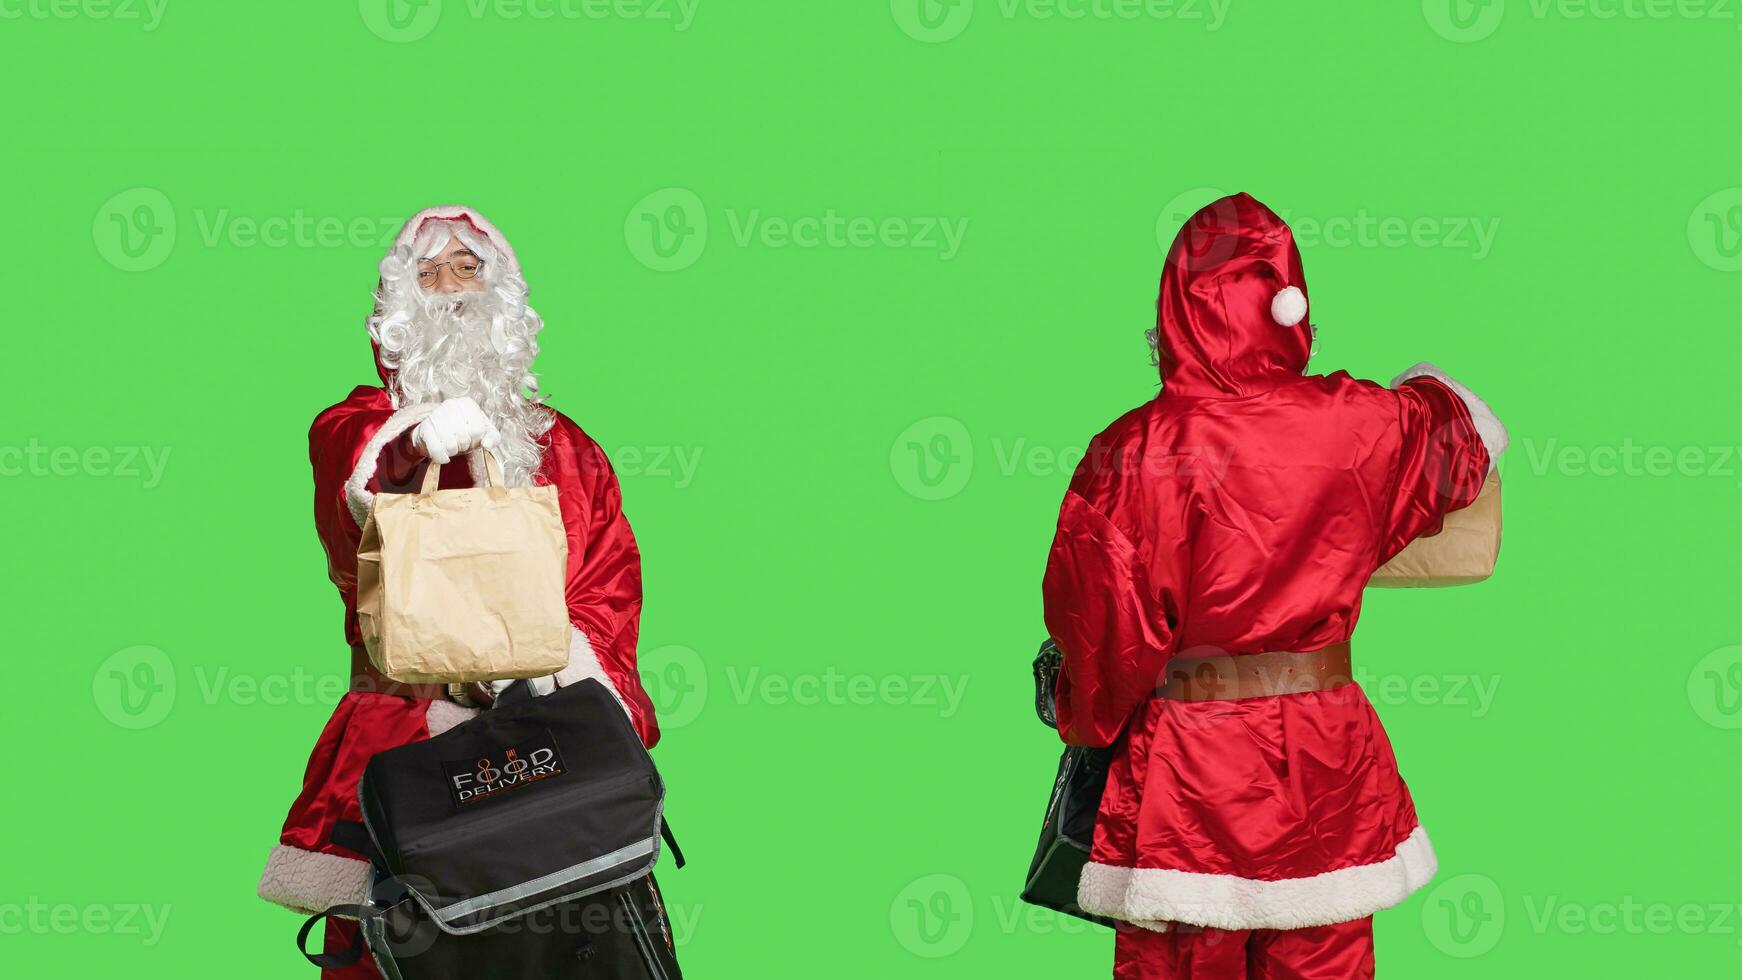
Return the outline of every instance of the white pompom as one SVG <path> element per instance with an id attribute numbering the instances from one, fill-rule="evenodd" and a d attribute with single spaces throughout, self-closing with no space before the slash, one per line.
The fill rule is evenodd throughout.
<path id="1" fill-rule="evenodd" d="M 1305 318 L 1307 311 L 1307 300 L 1301 289 L 1291 285 L 1279 290 L 1272 299 L 1270 310 L 1273 321 L 1284 327 L 1292 327 L 1298 324 Z"/>

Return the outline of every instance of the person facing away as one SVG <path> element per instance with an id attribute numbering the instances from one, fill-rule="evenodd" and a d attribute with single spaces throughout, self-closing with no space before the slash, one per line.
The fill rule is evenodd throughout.
<path id="1" fill-rule="evenodd" d="M 1239 194 L 1212 203 L 1189 218 L 1167 255 L 1152 340 L 1164 383 L 1159 396 L 1125 414 L 1093 439 L 1065 494 L 1043 581 L 1045 620 L 1064 657 L 1055 697 L 1060 734 L 1066 743 L 1114 750 L 1091 853 L 1078 887 L 1082 910 L 1117 920 L 1115 978 L 1339 978 L 1373 976 L 1371 914 L 1403 901 L 1434 875 L 1436 859 L 1375 711 L 1353 681 L 1263 697 L 1159 697 L 1171 660 L 1347 650 L 1369 576 L 1416 537 L 1437 531 L 1445 514 L 1472 503 L 1507 442 L 1505 429 L 1483 401 L 1430 364 L 1406 370 L 1389 388 L 1345 373 L 1305 374 L 1313 339 L 1301 260 L 1288 225 L 1250 195 Z"/>

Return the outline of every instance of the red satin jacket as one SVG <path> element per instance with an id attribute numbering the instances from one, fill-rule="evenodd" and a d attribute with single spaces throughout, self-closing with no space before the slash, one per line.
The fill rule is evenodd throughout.
<path id="1" fill-rule="evenodd" d="M 1157 398 L 1127 413 L 1093 439 L 1066 493 L 1043 584 L 1047 626 L 1067 659 L 1056 704 L 1062 734 L 1069 743 L 1105 746 L 1118 737 L 1134 707 L 1151 693 L 1175 651 L 1248 653 L 1319 648 L 1351 637 L 1368 577 L 1414 538 L 1438 529 L 1444 513 L 1470 505 L 1483 484 L 1490 462 L 1468 408 L 1451 386 L 1425 375 L 1391 389 L 1346 374 L 1304 376 L 1312 340 L 1309 327 L 1282 328 L 1267 315 L 1272 296 L 1283 282 L 1305 289 L 1298 252 L 1288 236 L 1278 272 L 1271 264 L 1281 219 L 1255 217 L 1212 232 L 1201 214 L 1195 236 L 1182 233 L 1162 281 L 1157 331 L 1163 390 Z"/>
<path id="2" fill-rule="evenodd" d="M 1435 376 L 1412 377 L 1390 389 L 1346 374 L 1304 375 L 1312 342 L 1300 257 L 1287 226 L 1259 202 L 1237 194 L 1194 215 L 1169 253 L 1158 304 L 1156 343 L 1163 383 L 1159 396 L 1125 414 L 1093 439 L 1066 492 L 1042 583 L 1046 623 L 1065 658 L 1055 695 L 1060 734 L 1068 744 L 1115 747 L 1091 859 L 1078 892 L 1083 909 L 1146 925 L 1176 920 L 1229 929 L 1292 928 L 1354 919 L 1401 900 L 1432 876 L 1435 861 L 1376 715 L 1356 685 L 1327 692 L 1193 704 L 1151 698 L 1171 657 L 1314 650 L 1351 637 L 1371 573 L 1416 537 L 1438 528 L 1444 514 L 1473 502 L 1490 467 L 1489 454 L 1462 386 Z"/>
<path id="3" fill-rule="evenodd" d="M 585 636 L 624 703 L 645 744 L 651 748 L 660 737 L 654 711 L 636 670 L 636 647 L 642 596 L 639 554 L 631 528 L 622 511 L 620 489 L 605 452 L 571 420 L 554 409 L 555 422 L 548 435 L 538 483 L 555 485 L 568 538 L 567 603 L 571 621 Z M 343 401 L 320 413 L 310 430 L 310 457 L 314 474 L 314 512 L 317 529 L 327 555 L 329 575 L 344 600 L 346 641 L 360 644 L 356 613 L 356 550 L 362 534 L 347 505 L 344 485 L 357 467 L 362 448 L 395 411 L 384 388 L 360 385 Z M 416 492 L 426 462 L 411 451 L 408 434 L 389 443 L 367 488 L 372 492 Z M 471 486 L 471 478 L 463 459 L 444 465 L 439 484 L 443 488 Z"/>

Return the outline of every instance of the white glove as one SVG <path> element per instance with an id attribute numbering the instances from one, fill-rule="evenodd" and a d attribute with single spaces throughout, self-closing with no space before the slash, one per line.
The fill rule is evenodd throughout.
<path id="1" fill-rule="evenodd" d="M 491 449 L 500 443 L 500 433 L 488 417 L 472 398 L 463 396 L 444 401 L 413 429 L 411 438 L 413 446 L 436 464 L 445 464 L 455 457 L 481 448 Z"/>

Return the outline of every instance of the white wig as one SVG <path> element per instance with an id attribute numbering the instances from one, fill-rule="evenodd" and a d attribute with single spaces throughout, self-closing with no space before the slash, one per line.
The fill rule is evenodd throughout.
<path id="1" fill-rule="evenodd" d="M 511 247 L 496 229 L 470 208 L 431 208 L 410 219 L 381 263 L 374 309 L 367 322 L 396 408 L 466 395 L 475 399 L 504 437 L 495 453 L 511 486 L 530 486 L 542 460 L 541 439 L 555 419 L 542 405 L 532 363 L 539 350 L 536 339 L 543 322 L 526 301 L 528 288 Z M 481 258 L 481 290 L 445 294 L 425 291 L 417 281 L 418 263 L 441 253 L 454 238 Z"/>

